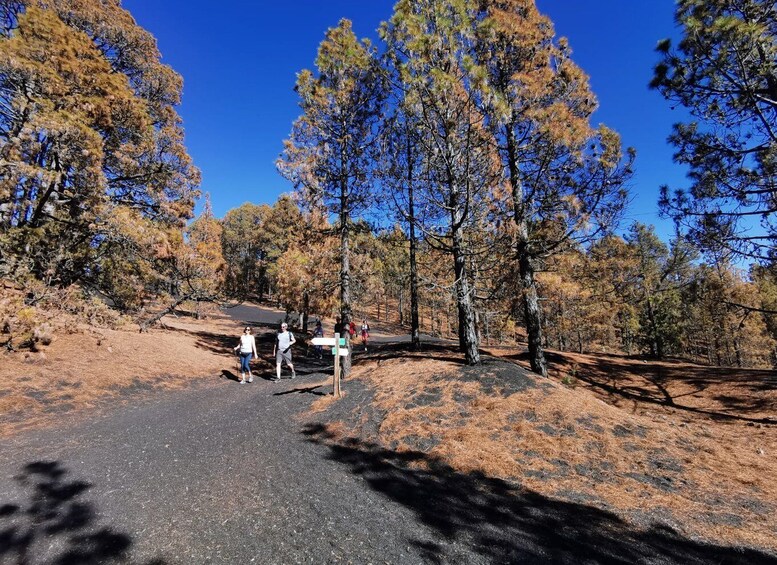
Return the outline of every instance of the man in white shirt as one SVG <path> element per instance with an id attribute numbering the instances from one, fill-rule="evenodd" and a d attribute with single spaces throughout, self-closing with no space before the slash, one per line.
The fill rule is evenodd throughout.
<path id="1" fill-rule="evenodd" d="M 291 378 L 296 378 L 295 370 L 292 361 L 291 347 L 296 341 L 292 333 L 288 331 L 288 326 L 285 322 L 281 324 L 281 330 L 277 335 L 274 347 L 273 354 L 276 359 L 276 377 L 273 381 L 279 381 L 281 378 L 281 365 L 284 360 L 292 373 Z"/>

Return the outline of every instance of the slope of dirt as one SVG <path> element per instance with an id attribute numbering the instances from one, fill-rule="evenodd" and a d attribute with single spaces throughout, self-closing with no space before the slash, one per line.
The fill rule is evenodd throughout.
<path id="1" fill-rule="evenodd" d="M 82 327 L 80 332 L 56 334 L 52 344 L 39 352 L 0 353 L 0 436 L 32 427 L 55 424 L 65 413 L 101 405 L 108 399 L 128 398 L 154 390 L 181 388 L 199 380 L 215 378 L 226 367 L 235 366 L 228 350 L 240 333 L 236 323 L 222 314 L 215 313 L 206 320 L 198 321 L 187 316 L 165 318 L 165 325 L 140 334 L 136 329 L 116 330 Z"/>
<path id="2" fill-rule="evenodd" d="M 464 367 L 456 350 L 438 346 L 416 355 L 391 346 L 361 358 L 345 388 L 347 394 L 341 402 L 321 398 L 313 408 L 316 418 L 333 421 L 325 430 L 330 443 L 367 442 L 406 454 L 409 467 L 433 459 L 460 471 L 509 481 L 553 499 L 584 504 L 616 513 L 628 522 L 647 529 L 659 525 L 704 542 L 777 550 L 777 429 L 768 418 L 774 415 L 775 382 L 773 373 L 731 372 L 687 365 L 659 364 L 664 394 L 636 390 L 651 368 L 638 360 L 620 359 L 617 365 L 595 357 L 554 355 L 552 359 L 555 377 L 539 379 L 514 361 L 522 356 L 508 349 L 498 352 L 508 358 L 486 357 L 482 368 Z M 613 395 L 594 379 L 617 381 L 630 395 Z M 576 365 L 574 378 L 563 370 Z M 693 389 L 693 400 L 686 400 L 688 391 Z M 701 386 L 702 373 L 709 386 Z"/>

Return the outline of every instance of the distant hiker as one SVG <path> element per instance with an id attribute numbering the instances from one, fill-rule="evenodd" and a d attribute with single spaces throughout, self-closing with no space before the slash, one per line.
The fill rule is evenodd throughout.
<path id="1" fill-rule="evenodd" d="M 345 326 L 341 321 L 341 317 L 337 316 L 339 317 L 336 317 L 336 322 L 334 326 L 334 332 L 335 334 L 339 334 L 340 337 L 344 337 L 345 331 Z"/>
<path id="2" fill-rule="evenodd" d="M 355 322 L 351 320 L 349 324 L 349 329 L 351 339 L 355 338 L 356 334 L 356 327 Z"/>
<path id="3" fill-rule="evenodd" d="M 324 333 L 323 328 L 320 320 L 318 320 L 315 328 L 313 334 L 313 338 L 324 338 Z M 323 355 L 323 347 L 320 345 L 316 345 L 315 348 L 316 353 L 319 359 L 322 359 Z"/>
<path id="4" fill-rule="evenodd" d="M 365 318 L 361 325 L 360 332 L 365 351 L 367 351 L 367 342 L 369 337 L 369 333 L 370 327 Z"/>
<path id="5" fill-rule="evenodd" d="M 252 383 L 253 379 L 250 368 L 250 362 L 253 356 L 257 356 L 255 339 L 251 332 L 251 327 L 245 327 L 243 335 L 240 336 L 240 342 L 233 350 L 239 354 L 240 362 L 240 375 L 241 377 L 240 384 L 246 384 L 246 374 L 248 377 L 247 383 Z"/>
<path id="6" fill-rule="evenodd" d="M 273 381 L 279 381 L 281 378 L 281 365 L 284 361 L 292 373 L 291 378 L 296 378 L 296 373 L 292 361 L 291 347 L 296 341 L 292 333 L 288 331 L 288 326 L 285 322 L 281 324 L 281 331 L 277 334 L 274 346 L 273 354 L 276 359 L 276 377 Z"/>

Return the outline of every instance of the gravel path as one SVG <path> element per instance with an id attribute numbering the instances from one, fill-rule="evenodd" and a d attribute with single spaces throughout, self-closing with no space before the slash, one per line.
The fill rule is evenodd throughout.
<path id="1" fill-rule="evenodd" d="M 272 383 L 264 375 L 245 385 L 223 378 L 182 391 L 161 393 L 134 405 L 118 406 L 88 422 L 15 436 L 0 443 L 0 563 L 279 563 L 420 563 L 419 551 L 408 544 L 421 533 L 431 539 L 435 533 L 415 523 L 412 511 L 395 504 L 369 487 L 346 467 L 328 457 L 329 448 L 307 438 L 298 417 L 321 391 L 312 387 L 328 376 L 298 359 L 298 378 Z M 274 325 L 282 313 L 241 305 L 227 312 L 242 323 Z"/>
<path id="2" fill-rule="evenodd" d="M 326 376 L 299 363 L 297 379 L 273 383 L 261 378 L 247 386 L 222 378 L 183 391 L 162 393 L 131 406 L 118 406 L 85 423 L 13 437 L 0 445 L 0 563 L 29 564 L 133 563 L 150 565 L 216 563 L 255 564 L 334 563 L 458 563 L 777 563 L 766 554 L 709 548 L 665 533 L 635 534 L 611 516 L 585 506 L 554 502 L 487 479 L 458 475 L 450 469 L 415 471 L 404 466 L 401 456 L 370 445 L 330 446 L 322 429 L 297 418 L 317 395 L 330 388 L 315 388 Z M 275 314 L 243 309 L 234 315 L 244 321 L 274 318 Z"/>

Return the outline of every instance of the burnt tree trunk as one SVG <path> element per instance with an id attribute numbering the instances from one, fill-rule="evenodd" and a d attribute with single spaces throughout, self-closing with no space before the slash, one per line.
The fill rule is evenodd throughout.
<path id="1" fill-rule="evenodd" d="M 532 371 L 543 376 L 547 376 L 547 367 L 542 345 L 542 335 L 541 314 L 534 275 L 535 275 L 528 235 L 528 219 L 526 215 L 523 186 L 519 174 L 517 159 L 517 147 L 514 128 L 508 124 L 506 134 L 509 165 L 510 182 L 512 186 L 513 219 L 516 227 L 516 236 L 515 249 L 519 272 L 526 325 L 530 364 Z"/>
<path id="2" fill-rule="evenodd" d="M 411 329 L 410 334 L 412 346 L 414 350 L 420 349 L 420 330 L 419 315 L 418 292 L 418 278 L 416 252 L 417 252 L 417 242 L 415 230 L 414 198 L 413 171 L 410 139 L 408 135 L 407 142 L 408 172 L 408 211 L 409 233 L 410 305 Z"/>
<path id="3" fill-rule="evenodd" d="M 451 249 L 454 261 L 455 291 L 458 312 L 459 326 L 459 346 L 465 357 L 465 362 L 469 365 L 477 365 L 481 363 L 478 347 L 478 338 L 476 328 L 471 288 L 467 266 L 467 258 L 464 237 L 464 205 L 460 202 L 461 190 L 454 179 L 449 179 L 449 186 L 450 194 L 449 205 L 451 213 Z"/>
<path id="4" fill-rule="evenodd" d="M 340 284 L 341 288 L 341 308 L 340 312 L 346 340 L 346 347 L 351 351 L 349 327 L 353 317 L 351 302 L 350 275 L 350 232 L 348 206 L 348 186 L 344 172 L 341 181 L 340 206 L 341 258 Z M 341 366 L 342 376 L 346 377 L 350 374 L 352 363 L 351 353 L 341 359 Z"/>
<path id="5" fill-rule="evenodd" d="M 303 332 L 307 333 L 309 320 L 310 299 L 308 290 L 305 290 L 303 294 L 303 302 L 302 323 L 301 321 L 302 326 L 301 328 Z"/>

